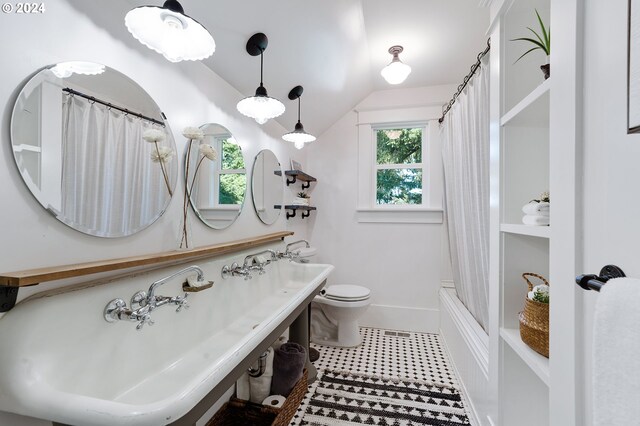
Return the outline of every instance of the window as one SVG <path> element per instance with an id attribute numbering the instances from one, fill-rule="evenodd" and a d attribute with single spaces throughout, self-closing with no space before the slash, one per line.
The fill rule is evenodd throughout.
<path id="1" fill-rule="evenodd" d="M 375 129 L 376 151 L 376 162 L 375 166 L 376 178 L 376 205 L 423 205 L 423 163 L 422 165 L 424 127 L 401 127 L 403 128 Z"/>
<path id="2" fill-rule="evenodd" d="M 363 223 L 442 223 L 443 218 L 442 203 L 443 177 L 438 123 L 437 118 L 441 113 L 440 107 L 428 107 L 422 107 L 364 111 L 358 111 L 358 144 L 357 221 Z"/>
<path id="3" fill-rule="evenodd" d="M 220 168 L 218 171 L 219 181 L 218 194 L 217 198 L 219 204 L 243 204 L 246 187 L 246 178 L 242 153 L 239 146 L 229 137 L 219 141 L 221 144 L 221 154 Z"/>

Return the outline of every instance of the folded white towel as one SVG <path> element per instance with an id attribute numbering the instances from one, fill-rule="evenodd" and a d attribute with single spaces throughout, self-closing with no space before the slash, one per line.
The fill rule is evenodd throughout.
<path id="1" fill-rule="evenodd" d="M 640 311 L 637 304 L 640 299 L 640 280 L 627 278 L 610 279 L 602 288 L 596 304 L 594 320 L 593 351 L 593 426 L 619 426 L 637 424 L 640 417 L 640 405 L 637 400 L 640 392 L 640 333 L 637 328 L 640 323 Z"/>
<path id="2" fill-rule="evenodd" d="M 262 401 L 270 395 L 271 385 L 273 374 L 273 365 L 274 351 L 272 347 L 269 347 L 267 351 L 265 372 L 259 377 L 249 377 L 250 391 L 250 401 L 257 403 L 262 403 Z"/>
<path id="3" fill-rule="evenodd" d="M 250 396 L 250 392 L 249 377 L 246 372 L 236 381 L 236 398 L 243 400 L 249 400 Z"/>
<path id="4" fill-rule="evenodd" d="M 522 212 L 528 215 L 534 215 L 549 216 L 550 207 L 550 203 L 546 202 L 531 202 L 522 207 Z"/>
<path id="5" fill-rule="evenodd" d="M 547 216 L 541 216 L 525 215 L 522 220 L 522 222 L 526 225 L 545 226 L 550 224 L 550 218 Z"/>

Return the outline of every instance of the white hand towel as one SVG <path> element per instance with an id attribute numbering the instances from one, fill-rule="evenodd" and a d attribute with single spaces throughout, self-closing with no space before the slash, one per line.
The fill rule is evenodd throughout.
<path id="1" fill-rule="evenodd" d="M 264 373 L 259 377 L 249 377 L 250 391 L 250 401 L 257 403 L 262 403 L 262 401 L 270 395 L 271 385 L 273 374 L 273 365 L 274 351 L 272 347 L 269 347 L 267 351 L 266 364 Z"/>
<path id="2" fill-rule="evenodd" d="M 522 220 L 522 222 L 526 225 L 531 225 L 542 226 L 549 225 L 550 223 L 550 218 L 545 216 L 541 216 L 525 215 Z"/>
<path id="3" fill-rule="evenodd" d="M 640 405 L 638 400 L 640 393 L 640 332 L 638 326 L 640 322 L 640 310 L 637 305 L 640 298 L 640 280 L 628 278 L 611 279 L 603 286 L 598 297 L 595 311 L 593 345 L 593 404 L 594 426 L 623 426 L 637 424 L 640 418 Z"/>
<path id="4" fill-rule="evenodd" d="M 550 203 L 546 202 L 531 202 L 522 207 L 522 212 L 528 215 L 532 215 L 549 216 L 550 208 Z"/>
<path id="5" fill-rule="evenodd" d="M 246 372 L 236 381 L 236 398 L 243 400 L 249 400 L 250 396 L 250 390 L 249 377 Z"/>

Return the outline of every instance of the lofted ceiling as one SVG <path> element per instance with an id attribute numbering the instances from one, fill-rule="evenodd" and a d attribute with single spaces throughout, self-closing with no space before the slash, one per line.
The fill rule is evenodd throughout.
<path id="1" fill-rule="evenodd" d="M 252 95 L 259 83 L 259 58 L 248 55 L 245 50 L 246 41 L 253 33 L 262 32 L 269 37 L 269 45 L 264 56 L 265 71 L 264 83 L 270 95 L 281 100 L 288 109 L 277 121 L 291 131 L 297 119 L 296 103 L 287 99 L 288 91 L 296 85 L 305 86 L 302 101 L 302 121 L 308 132 L 319 135 L 373 91 L 397 87 L 406 88 L 461 82 L 479 51 L 485 48 L 488 23 L 488 9 L 479 7 L 477 0 L 230 0 L 180 0 L 186 13 L 204 25 L 216 40 L 216 53 L 202 62 L 246 96 Z M 387 48 L 400 43 L 405 49 L 400 58 L 412 67 L 412 73 L 404 83 L 398 86 L 386 84 L 379 72 L 391 59 Z M 155 3 L 150 0 L 128 0 L 135 6 Z"/>

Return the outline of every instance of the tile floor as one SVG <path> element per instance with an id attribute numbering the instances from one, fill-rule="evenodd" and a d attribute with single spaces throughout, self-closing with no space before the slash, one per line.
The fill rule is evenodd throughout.
<path id="1" fill-rule="evenodd" d="M 439 335 L 422 333 L 390 331 L 363 327 L 361 333 L 363 340 L 362 345 L 356 348 L 337 348 L 312 344 L 320 353 L 320 359 L 314 363 L 320 374 L 323 369 L 342 370 L 348 370 L 356 373 L 377 375 L 385 377 L 398 378 L 407 378 L 460 388 L 456 376 L 441 342 Z M 315 388 L 313 383 L 289 426 L 298 426 L 306 409 L 307 403 Z"/>

